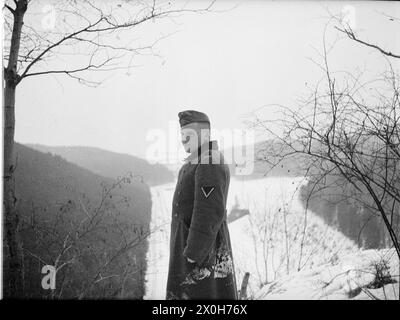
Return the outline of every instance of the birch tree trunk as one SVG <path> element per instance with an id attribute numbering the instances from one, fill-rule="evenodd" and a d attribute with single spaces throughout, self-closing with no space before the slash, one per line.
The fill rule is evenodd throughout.
<path id="1" fill-rule="evenodd" d="M 3 125 L 4 131 L 4 160 L 3 177 L 4 187 L 3 206 L 5 219 L 4 223 L 5 229 L 5 238 L 7 243 L 9 264 L 8 263 L 9 272 L 8 283 L 5 284 L 6 293 L 6 297 L 15 298 L 22 298 L 24 294 L 23 251 L 18 229 L 19 223 L 19 216 L 16 208 L 17 200 L 15 194 L 15 190 L 14 171 L 16 166 L 14 154 L 15 111 L 15 98 L 16 88 L 19 81 L 19 77 L 17 73 L 17 67 L 19 52 L 22 26 L 24 15 L 27 9 L 27 0 L 21 0 L 16 3 L 16 7 L 13 11 L 14 20 L 9 59 L 8 65 L 4 71 L 4 81 L 5 85 L 4 92 L 4 121 Z"/>

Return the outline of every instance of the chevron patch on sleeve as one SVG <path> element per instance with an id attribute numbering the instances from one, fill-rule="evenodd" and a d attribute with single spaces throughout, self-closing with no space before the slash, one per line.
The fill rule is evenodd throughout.
<path id="1" fill-rule="evenodd" d="M 214 190 L 216 188 L 213 186 L 205 186 L 201 187 L 201 189 L 205 197 L 208 198 Z"/>

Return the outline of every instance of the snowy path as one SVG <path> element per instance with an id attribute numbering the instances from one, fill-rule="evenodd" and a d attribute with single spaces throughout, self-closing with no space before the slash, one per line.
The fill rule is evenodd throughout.
<path id="1" fill-rule="evenodd" d="M 152 217 L 150 226 L 151 234 L 149 238 L 149 249 L 147 255 L 147 260 L 148 264 L 146 276 L 146 293 L 144 299 L 165 299 L 165 294 L 169 256 L 169 239 L 171 215 L 171 199 L 175 185 L 175 183 L 151 187 L 152 205 Z"/>

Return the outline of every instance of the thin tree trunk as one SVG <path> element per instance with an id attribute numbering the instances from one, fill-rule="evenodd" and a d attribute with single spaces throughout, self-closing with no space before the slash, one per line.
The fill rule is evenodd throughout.
<path id="1" fill-rule="evenodd" d="M 3 205 L 5 216 L 5 237 L 7 242 L 8 252 L 9 268 L 5 286 L 6 297 L 15 298 L 22 298 L 24 295 L 24 285 L 23 256 L 22 245 L 18 230 L 19 222 L 19 217 L 16 207 L 16 203 L 14 173 L 16 166 L 14 155 L 15 110 L 15 99 L 16 87 L 19 81 L 19 77 L 16 71 L 20 45 L 21 33 L 24 15 L 27 9 L 27 0 L 18 1 L 14 10 L 14 20 L 10 52 L 8 65 L 4 72 L 5 83 L 4 94 L 4 162 L 3 175 L 4 189 Z"/>

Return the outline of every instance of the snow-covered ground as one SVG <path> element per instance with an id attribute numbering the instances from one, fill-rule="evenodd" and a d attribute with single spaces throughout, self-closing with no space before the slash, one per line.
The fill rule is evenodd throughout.
<path id="1" fill-rule="evenodd" d="M 399 263 L 394 249 L 383 249 L 381 250 L 360 250 L 354 253 L 341 256 L 334 262 L 323 263 L 313 268 L 290 274 L 279 279 L 263 287 L 253 298 L 264 300 L 275 299 L 279 300 L 286 299 L 326 299 L 330 300 L 347 299 L 399 299 Z"/>
<path id="2" fill-rule="evenodd" d="M 385 255 L 393 258 L 396 254 L 375 250 L 363 251 L 339 232 L 328 226 L 312 212 L 305 211 L 299 199 L 299 187 L 306 182 L 303 178 L 266 178 L 254 180 L 244 180 L 232 177 L 227 202 L 228 214 L 232 208 L 249 209 L 249 214 L 229 224 L 237 280 L 239 289 L 245 272 L 249 272 L 248 298 L 257 299 L 314 299 L 329 298 L 333 299 L 356 298 L 371 298 L 366 293 L 366 288 L 359 289 L 363 286 L 367 286 L 372 276 L 366 276 L 365 268 L 370 271 L 379 256 Z M 146 278 L 146 292 L 145 299 L 165 299 L 165 291 L 169 256 L 169 239 L 172 198 L 176 182 L 151 188 L 153 202 L 151 226 L 153 232 L 149 238 L 148 267 Z M 391 259 L 389 269 L 392 275 L 399 274 L 398 261 Z M 396 296 L 396 291 L 392 290 L 392 296 L 388 292 L 387 297 Z M 394 287 L 399 285 L 388 284 L 387 286 Z"/>

